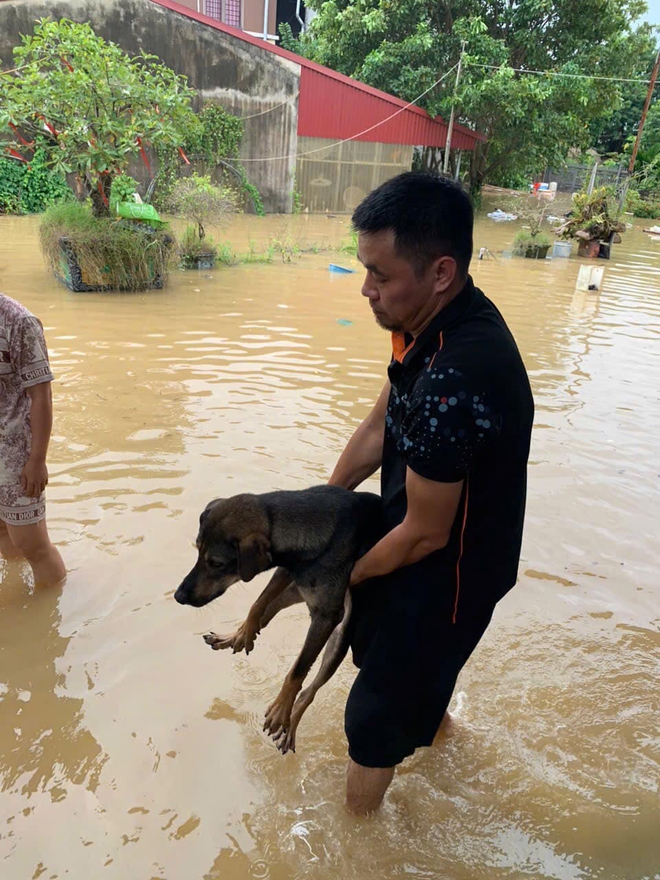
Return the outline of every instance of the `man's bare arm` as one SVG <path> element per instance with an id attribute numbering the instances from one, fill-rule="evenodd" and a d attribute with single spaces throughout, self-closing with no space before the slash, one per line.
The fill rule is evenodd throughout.
<path id="1" fill-rule="evenodd" d="M 370 476 L 381 466 L 387 405 L 390 391 L 389 380 L 385 385 L 373 409 L 356 430 L 340 457 L 329 481 L 330 485 L 340 486 L 352 490 Z"/>
<path id="2" fill-rule="evenodd" d="M 369 551 L 357 561 L 351 576 L 351 584 L 355 585 L 369 578 L 385 575 L 397 569 L 414 563 L 436 550 L 442 549 L 448 543 L 462 493 L 463 481 L 451 483 L 441 483 L 424 478 L 408 468 L 406 476 L 407 512 L 403 522 L 388 533 Z"/>

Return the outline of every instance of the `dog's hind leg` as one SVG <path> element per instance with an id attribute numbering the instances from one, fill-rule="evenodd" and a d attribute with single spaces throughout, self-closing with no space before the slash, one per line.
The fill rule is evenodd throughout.
<path id="1" fill-rule="evenodd" d="M 267 711 L 263 729 L 275 738 L 283 730 L 285 735 L 290 725 L 292 709 L 296 698 L 309 671 L 343 617 L 343 606 L 338 604 L 334 609 L 326 604 L 310 608 L 312 619 L 301 653 L 286 677 L 279 694 Z"/>
<path id="2" fill-rule="evenodd" d="M 349 647 L 350 641 L 349 625 L 352 605 L 350 590 L 346 590 L 344 616 L 340 624 L 336 627 L 327 643 L 319 670 L 312 683 L 301 692 L 294 704 L 288 729 L 282 732 L 277 742 L 277 747 L 284 755 L 289 751 L 295 752 L 296 733 L 298 725 L 304 713 L 313 701 L 319 689 L 324 686 L 335 673 L 345 657 Z"/>
<path id="3" fill-rule="evenodd" d="M 237 653 L 243 650 L 249 654 L 260 631 L 281 608 L 287 605 L 282 605 L 269 617 L 267 616 L 271 606 L 293 585 L 292 576 L 283 568 L 278 568 L 267 585 L 249 610 L 247 618 L 239 627 L 235 633 L 229 636 L 220 636 L 212 632 L 203 636 L 204 640 L 213 650 L 232 649 L 233 653 Z M 287 604 L 295 604 L 293 599 Z"/>

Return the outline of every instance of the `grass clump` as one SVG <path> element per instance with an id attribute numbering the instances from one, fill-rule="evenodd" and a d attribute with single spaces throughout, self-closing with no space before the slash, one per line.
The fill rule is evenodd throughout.
<path id="1" fill-rule="evenodd" d="M 143 223 L 94 216 L 90 206 L 74 202 L 53 205 L 45 212 L 40 229 L 41 246 L 46 261 L 57 277 L 66 277 L 66 265 L 77 264 L 84 284 L 92 289 L 135 291 L 162 286 L 167 279 L 173 243 L 173 237 L 165 231 L 156 229 Z"/>

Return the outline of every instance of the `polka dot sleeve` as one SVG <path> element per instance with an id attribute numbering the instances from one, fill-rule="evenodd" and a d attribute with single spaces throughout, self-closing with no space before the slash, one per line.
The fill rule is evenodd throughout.
<path id="1" fill-rule="evenodd" d="M 397 449 L 413 471 L 423 477 L 440 482 L 455 482 L 466 478 L 471 466 L 484 447 L 499 434 L 501 418 L 494 410 L 485 390 L 472 382 L 457 369 L 443 367 L 425 372 L 417 381 L 407 401 L 402 401 L 406 407 Z"/>

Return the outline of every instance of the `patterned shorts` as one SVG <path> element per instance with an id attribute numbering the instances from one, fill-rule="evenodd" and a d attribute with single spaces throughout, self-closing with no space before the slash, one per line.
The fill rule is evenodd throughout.
<path id="1" fill-rule="evenodd" d="M 45 518 L 45 492 L 37 498 L 29 498 L 25 496 L 20 483 L 0 486 L 0 521 L 12 526 L 29 525 L 37 523 Z"/>

